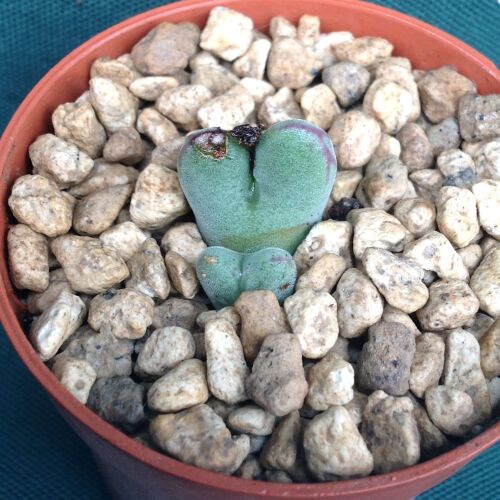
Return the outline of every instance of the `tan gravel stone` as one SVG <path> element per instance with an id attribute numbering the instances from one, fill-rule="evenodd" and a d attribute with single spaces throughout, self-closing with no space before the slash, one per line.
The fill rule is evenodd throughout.
<path id="1" fill-rule="evenodd" d="M 308 289 L 302 289 L 296 291 L 293 295 L 285 299 L 284 306 L 285 312 L 292 331 L 298 339 L 304 357 L 313 359 L 322 358 L 333 346 L 337 339 L 339 330 L 337 320 L 337 305 L 335 300 L 328 292 L 318 292 Z"/>
<path id="2" fill-rule="evenodd" d="M 413 413 L 413 405 L 410 399 L 406 397 L 392 397 L 381 391 L 376 391 L 369 396 L 368 401 L 363 413 L 362 434 L 373 456 L 374 462 L 374 472 L 383 473 L 389 472 L 413 465 L 419 461 L 420 455 L 420 439 L 416 422 Z"/>
<path id="3" fill-rule="evenodd" d="M 359 432 L 355 424 L 351 419 L 347 410 L 338 406 L 334 406 L 317 416 L 306 426 L 304 434 L 304 446 L 308 467 L 319 480 L 326 480 L 336 477 L 344 478 L 366 476 L 372 472 L 374 461 L 365 441 Z"/>
<path id="4" fill-rule="evenodd" d="M 422 102 L 423 110 L 426 116 L 431 122 L 436 123 L 448 118 L 457 117 L 458 105 L 461 96 L 468 92 L 476 92 L 475 84 L 470 80 L 456 72 L 456 70 L 450 66 L 444 66 L 430 71 L 418 82 L 418 86 Z"/>
<path id="5" fill-rule="evenodd" d="M 100 77 L 95 77 L 90 80 L 90 97 L 91 103 L 95 110 L 99 120 L 109 133 L 114 133 L 122 128 L 134 126 L 136 120 L 139 101 L 134 95 L 130 93 L 126 87 L 109 79 Z"/>
<path id="6" fill-rule="evenodd" d="M 288 37 L 295 38 L 297 35 L 297 28 L 288 20 L 281 16 L 276 16 L 272 18 L 271 17 L 269 29 L 270 35 L 273 39 L 280 37 Z"/>
<path id="7" fill-rule="evenodd" d="M 429 299 L 426 305 L 416 313 L 423 330 L 436 331 L 441 331 L 460 327 L 470 319 L 474 317 L 479 308 L 479 301 L 465 281 L 457 280 L 440 280 L 433 283 L 429 288 Z"/>
<path id="8" fill-rule="evenodd" d="M 425 394 L 425 403 L 429 416 L 434 424 L 445 433 L 452 436 L 463 436 L 469 432 L 475 423 L 474 409 L 472 400 L 468 394 L 462 391 L 445 386 L 435 386 L 429 388 Z"/>
<path id="9" fill-rule="evenodd" d="M 301 96 L 300 103 L 305 119 L 324 129 L 329 129 L 335 117 L 341 114 L 340 106 L 338 106 L 336 97 L 332 90 L 325 84 L 321 84 L 308 88 Z"/>
<path id="10" fill-rule="evenodd" d="M 296 410 L 283 417 L 275 428 L 263 449 L 260 456 L 260 460 L 263 466 L 267 468 L 286 470 L 292 468 L 296 461 L 301 433 L 301 422 L 299 412 Z"/>
<path id="11" fill-rule="evenodd" d="M 446 118 L 446 119 L 436 124 L 429 127 L 426 132 L 433 151 L 434 156 L 436 156 L 448 149 L 458 148 L 462 140 L 459 131 L 458 121 L 454 118 Z"/>
<path id="12" fill-rule="evenodd" d="M 436 231 L 431 231 L 417 240 L 406 245 L 404 252 L 405 256 L 412 259 L 418 263 L 422 269 L 435 272 L 441 279 L 449 279 L 468 280 L 468 272 L 462 260 L 446 237 L 442 234 Z"/>
<path id="13" fill-rule="evenodd" d="M 285 315 L 276 297 L 272 292 L 264 290 L 256 290 L 243 292 L 235 303 L 234 308 L 241 318 L 241 340 L 245 356 L 249 360 L 253 360 L 259 351 L 262 341 L 269 335 L 287 332 L 289 329 Z"/>
<path id="14" fill-rule="evenodd" d="M 402 148 L 401 157 L 402 162 L 407 166 L 409 172 L 430 168 L 433 162 L 433 153 L 431 144 L 423 128 L 414 123 L 407 123 L 399 132 L 397 136 Z"/>
<path id="15" fill-rule="evenodd" d="M 215 64 L 200 64 L 191 74 L 190 83 L 196 85 L 202 85 L 211 91 L 214 96 L 222 95 L 223 94 L 230 90 L 230 88 L 239 83 L 239 78 L 231 71 L 227 68 L 217 63 Z"/>
<path id="16" fill-rule="evenodd" d="M 8 200 L 8 204 L 15 218 L 20 222 L 28 226 L 34 231 L 50 237 L 55 237 L 67 233 L 71 227 L 74 202 L 74 198 L 65 192 L 61 192 L 54 182 L 39 175 L 25 175 L 17 178 L 12 188 L 11 194 Z"/>
<path id="17" fill-rule="evenodd" d="M 329 253 L 324 255 L 313 264 L 310 269 L 300 276 L 296 284 L 296 290 L 307 288 L 317 292 L 331 292 L 346 269 L 347 265 L 345 259 L 332 253 Z"/>
<path id="18" fill-rule="evenodd" d="M 298 273 L 300 275 L 306 271 L 325 254 L 332 253 L 344 258 L 349 266 L 351 261 L 350 250 L 352 231 L 352 227 L 349 222 L 341 221 L 327 220 L 318 223 L 312 227 L 307 236 L 298 247 L 294 255 Z"/>
<path id="19" fill-rule="evenodd" d="M 493 378 L 500 375 L 500 319 L 497 319 L 495 322 L 482 337 L 480 341 L 481 359 L 481 367 L 484 374 L 487 378 Z"/>
<path id="20" fill-rule="evenodd" d="M 172 222 L 181 215 L 185 214 L 189 211 L 189 207 L 180 186 L 176 172 L 155 164 L 150 164 L 141 172 L 137 181 L 136 187 L 131 199 L 130 210 L 132 221 L 141 228 L 154 230 L 162 228 Z"/>
<path id="21" fill-rule="evenodd" d="M 491 406 L 487 383 L 484 375 L 481 369 L 481 362 L 480 347 L 478 342 L 472 334 L 461 329 L 456 329 L 448 334 L 446 338 L 446 352 L 443 376 L 443 382 L 445 386 L 460 390 L 465 392 L 471 397 L 474 409 L 474 417 L 477 423 L 483 423 L 491 417 Z"/>
<path id="22" fill-rule="evenodd" d="M 125 263 L 116 250 L 103 246 L 97 239 L 81 236 L 67 235 L 59 237 L 52 241 L 51 246 L 52 251 L 61 265 L 71 286 L 75 291 L 90 294 L 95 294 L 103 292 L 129 277 L 129 271 Z"/>
<path id="23" fill-rule="evenodd" d="M 272 433 L 276 417 L 255 405 L 246 405 L 232 411 L 227 418 L 227 426 L 234 431 L 255 436 L 267 436 Z"/>
<path id="24" fill-rule="evenodd" d="M 377 121 L 373 118 L 358 110 L 351 110 L 335 118 L 332 126 L 328 132 L 336 149 L 337 158 L 339 167 L 346 169 L 358 168 L 368 163 L 372 155 L 378 146 L 381 136 L 381 129 Z"/>
<path id="25" fill-rule="evenodd" d="M 112 226 L 108 229 L 100 234 L 99 239 L 104 247 L 109 247 L 114 248 L 123 259 L 127 261 L 135 254 L 139 251 L 144 241 L 148 239 L 148 234 L 140 229 L 131 221 L 127 221 Z"/>
<path id="26" fill-rule="evenodd" d="M 146 77 L 136 78 L 129 86 L 129 90 L 138 98 L 148 101 L 156 101 L 164 91 L 178 87 L 179 83 L 173 76 L 147 76 Z"/>
<path id="27" fill-rule="evenodd" d="M 428 290 L 421 280 L 423 277 L 423 271 L 414 260 L 408 259 L 396 256 L 386 250 L 374 248 L 368 248 L 363 255 L 363 264 L 369 277 L 390 305 L 409 314 L 418 310 L 426 304 L 429 296 Z"/>
<path id="28" fill-rule="evenodd" d="M 314 80 L 316 60 L 312 51 L 307 49 L 305 45 L 298 39 L 286 37 L 273 38 L 273 40 L 267 63 L 267 76 L 272 85 L 277 88 L 285 87 L 292 89 L 297 89 L 309 85 Z"/>
<path id="29" fill-rule="evenodd" d="M 452 186 L 447 186 L 440 189 L 436 205 L 436 221 L 439 228 L 440 232 L 446 236 L 454 246 L 462 248 L 470 244 L 479 230 L 476 207 L 476 200 L 473 194 L 469 190 Z"/>
<path id="30" fill-rule="evenodd" d="M 127 202 L 134 188 L 129 184 L 124 185 L 111 187 L 98 191 L 92 193 L 78 200 L 75 206 L 73 217 L 73 225 L 74 229 L 78 234 L 90 236 L 97 236 L 109 229 L 117 218 L 121 210 Z"/>
<path id="31" fill-rule="evenodd" d="M 258 355 L 254 362 L 251 375 L 246 379 L 246 387 L 248 395 L 259 405 L 274 415 L 279 417 L 301 408 L 308 388 L 303 369 L 300 345 L 295 335 L 285 333 L 267 336 L 264 340 Z"/>
<path id="32" fill-rule="evenodd" d="M 90 102 L 81 102 L 79 103 L 67 103 L 59 105 L 55 110 L 52 116 L 52 121 L 55 135 L 73 144 L 92 158 L 96 158 L 100 156 L 106 141 L 106 133 L 104 128 L 98 120 L 94 110 Z"/>
<path id="33" fill-rule="evenodd" d="M 178 298 L 170 298 L 159 305 L 155 307 L 152 326 L 156 328 L 161 328 L 167 326 L 178 326 L 186 329 L 190 331 L 194 331 L 197 316 L 202 312 L 208 309 L 205 304 L 195 300 L 189 300 Z"/>
<path id="34" fill-rule="evenodd" d="M 300 106 L 296 103 L 293 93 L 287 86 L 279 89 L 276 93 L 265 98 L 262 103 L 258 111 L 258 118 L 263 125 L 263 126 L 268 127 L 280 121 L 291 119 L 299 119 L 303 118 Z"/>
<path id="35" fill-rule="evenodd" d="M 377 78 L 370 86 L 365 94 L 363 101 L 363 111 L 367 114 L 376 118 L 379 122 L 383 132 L 393 135 L 400 131 L 409 120 L 413 102 L 413 98 L 410 92 L 396 82 L 382 78 Z"/>
<path id="36" fill-rule="evenodd" d="M 421 333 L 409 315 L 394 307 L 387 303 L 385 303 L 384 310 L 382 320 L 386 322 L 393 322 L 400 323 L 407 327 L 415 336 L 419 336 Z"/>
<path id="37" fill-rule="evenodd" d="M 186 299 L 191 299 L 195 297 L 199 290 L 199 284 L 194 267 L 189 263 L 180 255 L 170 249 L 165 256 L 165 262 L 169 278 L 175 289 Z"/>
<path id="38" fill-rule="evenodd" d="M 143 242 L 138 251 L 127 263 L 130 273 L 130 277 L 126 283 L 127 289 L 134 290 L 154 299 L 157 298 L 164 300 L 169 294 L 171 289 L 166 267 L 159 246 L 153 238 L 148 238 Z"/>
<path id="39" fill-rule="evenodd" d="M 371 207 L 382 209 L 387 211 L 397 202 L 404 197 L 408 186 L 408 172 L 406 166 L 395 156 L 388 156 L 375 164 L 370 163 L 365 170 L 365 175 L 361 185 L 368 200 Z"/>
<path id="40" fill-rule="evenodd" d="M 111 187 L 127 185 L 129 184 L 134 185 L 138 176 L 138 172 L 135 168 L 126 166 L 119 163 L 111 163 L 101 160 L 96 160 L 93 168 L 88 177 L 81 183 L 69 189 L 69 193 L 73 196 L 80 198 L 89 194 L 106 189 Z M 124 129 L 118 133 L 121 133 L 129 129 Z"/>
<path id="41" fill-rule="evenodd" d="M 500 95 L 497 93 L 484 96 L 475 94 L 475 87 L 473 91 L 466 94 L 461 97 L 458 108 L 458 112 L 460 131 L 461 136 L 467 141 L 475 141 L 493 138 L 500 136 L 500 127 L 498 118 L 500 110 Z"/>
<path id="42" fill-rule="evenodd" d="M 432 457 L 439 453 L 446 451 L 450 446 L 449 441 L 440 429 L 433 424 L 425 408 L 417 402 L 416 398 L 412 398 L 412 402 L 414 407 L 413 411 L 413 415 L 416 421 L 420 437 L 421 452 L 423 457 L 428 456 Z"/>
<path id="43" fill-rule="evenodd" d="M 133 341 L 125 339 L 116 339 L 108 329 L 102 333 L 93 331 L 90 327 L 84 326 L 77 330 L 71 337 L 66 344 L 62 345 L 62 352 L 57 357 L 66 357 L 84 360 L 90 364 L 95 371 L 98 379 L 105 379 L 113 377 L 128 376 L 132 373 L 132 363 L 131 354 L 134 349 L 134 345 Z"/>
<path id="44" fill-rule="evenodd" d="M 144 336 L 147 328 L 152 324 L 154 303 L 151 298 L 132 290 L 124 290 L 114 291 L 110 290 L 93 298 L 90 304 L 88 321 L 90 326 L 95 330 L 101 332 L 105 329 L 109 329 L 116 338 L 138 339 Z"/>
<path id="45" fill-rule="evenodd" d="M 334 296 L 338 305 L 337 315 L 338 319 L 340 335 L 345 338 L 350 338 L 357 337 L 363 334 L 368 327 L 376 323 L 381 319 L 383 312 L 383 301 L 377 289 L 366 275 L 353 267 L 344 272 L 337 286 L 336 291 Z"/>
<path id="46" fill-rule="evenodd" d="M 500 181 L 500 137 L 487 141 L 476 150 L 473 154 L 474 161 L 478 176 L 482 179 L 490 179 Z"/>
<path id="47" fill-rule="evenodd" d="M 52 365 L 51 370 L 64 387 L 77 399 L 84 404 L 87 402 L 91 388 L 96 379 L 96 372 L 89 363 L 83 360 L 62 357 L 55 360 L 54 364 Z"/>
<path id="48" fill-rule="evenodd" d="M 338 99 L 340 104 L 344 107 L 348 107 L 361 99 L 369 85 L 370 81 L 370 72 L 362 66 L 353 62 L 348 61 L 344 61 L 325 68 L 322 74 L 323 82 L 332 89 Z"/>
<path id="49" fill-rule="evenodd" d="M 19 289 L 26 289 L 38 292 L 43 292 L 49 285 L 49 256 L 47 239 L 42 235 L 34 231 L 29 227 L 23 224 L 12 225 L 8 233 L 7 240 L 10 274 L 15 287 Z"/>
<path id="50" fill-rule="evenodd" d="M 271 42 L 264 38 L 254 40 L 246 52 L 246 53 L 233 62 L 232 68 L 234 73 L 241 78 L 247 77 L 262 80 L 264 77 L 265 69 L 268 57 L 271 47 Z"/>
<path id="51" fill-rule="evenodd" d="M 167 252 L 171 250 L 182 256 L 190 264 L 195 265 L 201 253 L 207 246 L 203 240 L 195 223 L 188 222 L 186 223 L 179 223 L 169 228 L 162 238 L 161 243 L 163 249 Z"/>
<path id="52" fill-rule="evenodd" d="M 232 324 L 221 318 L 209 321 L 205 326 L 205 340 L 207 364 L 207 376 L 210 392 L 219 399 L 229 404 L 234 404 L 247 399 L 245 388 L 245 380 L 249 373 L 245 360 L 241 343 Z"/>
<path id="53" fill-rule="evenodd" d="M 194 340 L 190 332 L 184 328 L 176 327 L 165 327 L 154 331 L 146 340 L 142 349 L 138 356 L 135 369 L 138 373 L 156 377 L 160 377 L 183 361 L 192 358 L 195 353 L 195 345 Z"/>
<path id="54" fill-rule="evenodd" d="M 343 171 L 337 172 L 336 180 L 330 196 L 330 203 L 332 204 L 337 202 L 346 197 L 348 198 L 353 196 L 356 189 L 358 185 L 362 178 L 362 174 L 357 171 L 354 170 L 350 171 Z"/>
<path id="55" fill-rule="evenodd" d="M 246 16 L 241 13 L 231 9 L 223 7 L 216 7 L 211 10 L 205 26 L 201 34 L 200 47 L 213 53 L 226 61 L 232 61 L 246 53 L 250 46 L 252 41 L 253 22 L 251 18 Z"/>
<path id="56" fill-rule="evenodd" d="M 45 310 L 32 326 L 29 336 L 31 342 L 42 360 L 47 361 L 57 354 L 59 349 L 65 341 L 73 335 L 80 326 L 84 320 L 86 312 L 86 307 L 83 301 L 76 295 L 63 291 L 53 303 L 50 307 Z"/>
<path id="57" fill-rule="evenodd" d="M 155 109 L 151 107 L 146 107 L 139 112 L 136 124 L 137 131 L 146 136 L 157 146 L 165 144 L 179 136 L 179 132 L 173 123 Z"/>
<path id="58" fill-rule="evenodd" d="M 202 85 L 183 85 L 176 88 L 168 90 L 161 94 L 156 103 L 157 109 L 164 115 L 176 123 L 182 128 L 186 130 L 193 130 L 199 128 L 197 113 L 200 107 L 211 100 L 213 96 L 212 92 L 207 88 Z"/>
<path id="59" fill-rule="evenodd" d="M 406 244 L 414 238 L 409 230 L 405 228 L 397 218 L 389 214 L 383 210 L 370 208 L 368 209 L 357 209 L 349 212 L 348 219 L 352 224 L 354 228 L 353 247 L 354 255 L 359 259 L 362 257 L 366 249 L 371 247 L 384 249 L 393 252 L 401 252 Z"/>
<path id="60" fill-rule="evenodd" d="M 99 77 L 107 78 L 126 87 L 127 87 L 137 78 L 141 76 L 139 72 L 132 67 L 130 67 L 122 61 L 105 56 L 95 59 L 91 66 L 90 73 L 90 78 Z"/>
<path id="61" fill-rule="evenodd" d="M 425 391 L 430 387 L 438 384 L 443 370 L 444 362 L 445 344 L 442 337 L 431 332 L 427 332 L 417 337 L 415 354 L 412 362 L 410 378 L 409 382 L 411 391 L 419 398 L 423 398 Z"/>
<path id="62" fill-rule="evenodd" d="M 394 207 L 394 216 L 417 238 L 418 238 L 435 229 L 435 222 L 436 212 L 434 204 L 428 200 L 420 198 L 407 198 L 399 200 Z"/>
<path id="63" fill-rule="evenodd" d="M 197 114 L 198 120 L 202 127 L 206 128 L 213 127 L 219 127 L 225 130 L 230 130 L 239 125 L 245 123 L 246 119 L 255 110 L 255 103 L 250 93 L 241 84 L 233 87 L 225 93 L 212 99 L 201 106 L 198 110 Z"/>
<path id="64" fill-rule="evenodd" d="M 473 184 L 472 190 L 477 202 L 480 223 L 482 228 L 489 234 L 498 240 L 500 240 L 500 181 L 488 180 Z"/>
<path id="65" fill-rule="evenodd" d="M 392 44 L 388 41 L 382 38 L 366 36 L 353 39 L 353 41 L 341 43 L 335 47 L 335 55 L 339 61 L 350 61 L 366 67 L 373 67 L 381 62 L 391 56 L 393 48 Z"/>
<path id="66" fill-rule="evenodd" d="M 409 178 L 415 186 L 418 196 L 431 201 L 435 203 L 439 191 L 443 184 L 444 179 L 441 173 L 436 169 L 423 169 L 410 173 Z"/>
<path id="67" fill-rule="evenodd" d="M 250 441 L 248 436 L 242 435 L 233 438 L 223 421 L 208 405 L 199 405 L 176 414 L 160 415 L 153 419 L 150 425 L 150 434 L 156 445 L 166 452 L 184 462 L 199 467 L 226 474 L 231 474 L 237 470 L 250 451 Z"/>
<path id="68" fill-rule="evenodd" d="M 200 34 L 199 28 L 194 23 L 182 23 L 176 24 L 165 22 L 158 25 L 153 29 L 132 48 L 131 55 L 132 59 L 135 65 L 140 72 L 146 75 L 164 76 L 165 75 L 174 75 L 178 72 L 186 67 L 190 57 L 196 52 Z"/>
<path id="69" fill-rule="evenodd" d="M 164 375 L 153 383 L 148 392 L 147 399 L 149 407 L 154 410 L 163 413 L 175 412 L 198 405 L 206 402 L 209 396 L 206 377 L 206 372 L 204 363 L 196 359 L 188 359 L 178 364 Z"/>
<path id="70" fill-rule="evenodd" d="M 313 409 L 319 411 L 327 410 L 331 405 L 344 405 L 353 399 L 354 374 L 354 370 L 351 364 L 347 362 L 335 353 L 330 352 L 317 363 L 308 370 L 307 377 L 309 388 L 306 403 Z"/>
<path id="71" fill-rule="evenodd" d="M 28 309 L 30 313 L 35 315 L 40 314 L 54 302 L 62 291 L 66 291 L 69 293 L 73 293 L 71 286 L 67 280 L 63 270 L 61 268 L 53 270 L 49 273 L 48 286 L 43 292 L 37 293 L 31 293 L 28 295 L 27 302 Z"/>
<path id="72" fill-rule="evenodd" d="M 489 250 L 478 267 L 475 271 L 471 278 L 470 285 L 479 300 L 481 309 L 488 314 L 496 318 L 500 315 L 500 245 L 496 245 Z"/>

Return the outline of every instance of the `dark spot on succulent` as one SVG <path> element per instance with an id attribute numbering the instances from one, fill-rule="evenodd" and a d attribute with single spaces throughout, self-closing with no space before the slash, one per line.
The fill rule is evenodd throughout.
<path id="1" fill-rule="evenodd" d="M 258 126 L 255 127 L 249 124 L 244 124 L 236 127 L 231 130 L 231 135 L 238 140 L 239 143 L 247 147 L 254 147 L 260 137 L 261 133 L 261 128 Z"/>
<path id="2" fill-rule="evenodd" d="M 344 197 L 338 202 L 333 205 L 330 212 L 330 217 L 334 220 L 345 221 L 349 212 L 352 210 L 362 208 L 362 204 L 355 198 L 350 198 Z"/>
<path id="3" fill-rule="evenodd" d="M 216 128 L 210 129 L 194 138 L 193 143 L 197 150 L 201 152 L 204 155 L 211 156 L 213 159 L 218 160 L 225 158 L 227 151 L 227 146 L 226 133 L 218 127 Z"/>

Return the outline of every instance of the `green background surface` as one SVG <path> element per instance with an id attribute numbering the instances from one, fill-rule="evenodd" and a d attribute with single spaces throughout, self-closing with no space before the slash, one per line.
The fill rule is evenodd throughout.
<path id="1" fill-rule="evenodd" d="M 45 394 L 20 362 L 0 327 L 0 413 L 2 421 L 0 427 L 0 499 L 101 500 L 108 498 L 103 482 L 88 450 L 70 430 L 58 414 Z M 45 72 L 66 54 L 93 35 L 130 16 L 169 2 L 149 0 L 0 0 L 0 130 L 3 130 L 11 116 L 24 97 Z M 497 0 L 386 0 L 373 2 L 410 14 L 449 32 L 473 46 L 499 65 L 500 61 L 500 6 Z M 420 497 L 425 500 L 449 498 L 462 499 L 488 499 L 499 498 L 500 444 L 480 456 L 450 479 Z"/>

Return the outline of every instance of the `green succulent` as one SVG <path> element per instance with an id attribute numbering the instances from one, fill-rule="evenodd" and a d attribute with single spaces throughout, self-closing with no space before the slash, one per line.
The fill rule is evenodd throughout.
<path id="1" fill-rule="evenodd" d="M 336 160 L 332 142 L 324 130 L 304 120 L 287 120 L 276 124 L 264 131 L 254 146 L 249 128 L 230 131 L 224 131 L 217 128 L 201 130 L 190 134 L 180 152 L 178 160 L 178 173 L 182 189 L 195 215 L 198 227 L 208 245 L 224 247 L 238 252 L 251 253 L 270 247 L 281 248 L 292 254 L 307 234 L 311 226 L 320 220 L 334 182 L 336 173 Z"/>
<path id="2" fill-rule="evenodd" d="M 293 291 L 297 275 L 295 261 L 289 253 L 279 248 L 266 248 L 250 254 L 241 253 L 221 247 L 209 247 L 203 251 L 197 262 L 196 270 L 199 281 L 214 306 L 218 309 L 233 304 L 243 291 L 264 289 L 273 291 L 280 302 L 290 295 Z"/>

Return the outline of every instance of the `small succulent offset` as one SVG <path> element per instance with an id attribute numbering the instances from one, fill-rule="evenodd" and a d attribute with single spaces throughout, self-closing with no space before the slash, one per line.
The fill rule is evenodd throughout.
<path id="1" fill-rule="evenodd" d="M 281 300 L 292 292 L 296 273 L 291 255 L 307 234 L 311 226 L 320 220 L 334 182 L 336 173 L 336 160 L 332 142 L 324 130 L 304 120 L 287 120 L 274 125 L 261 134 L 258 128 L 245 125 L 227 132 L 218 128 L 206 129 L 190 134 L 180 152 L 178 160 L 178 173 L 182 189 L 195 215 L 198 227 L 207 244 L 216 247 L 205 250 L 198 263 L 198 276 L 209 298 L 220 306 L 231 304 L 243 290 L 262 288 L 273 290 Z M 292 279 L 293 284 L 280 292 L 280 286 Z M 206 259 L 217 259 L 218 265 L 207 265 Z M 220 293 L 225 286 L 228 293 Z M 255 254 L 248 257 L 240 254 Z"/>
<path id="2" fill-rule="evenodd" d="M 297 276 L 296 264 L 293 258 L 287 251 L 277 248 L 266 248 L 253 253 L 247 254 L 216 246 L 207 248 L 198 260 L 196 268 L 197 274 L 202 286 L 211 300 L 212 304 L 218 309 L 233 304 L 243 291 L 264 289 L 273 291 L 280 302 L 292 293 Z"/>

